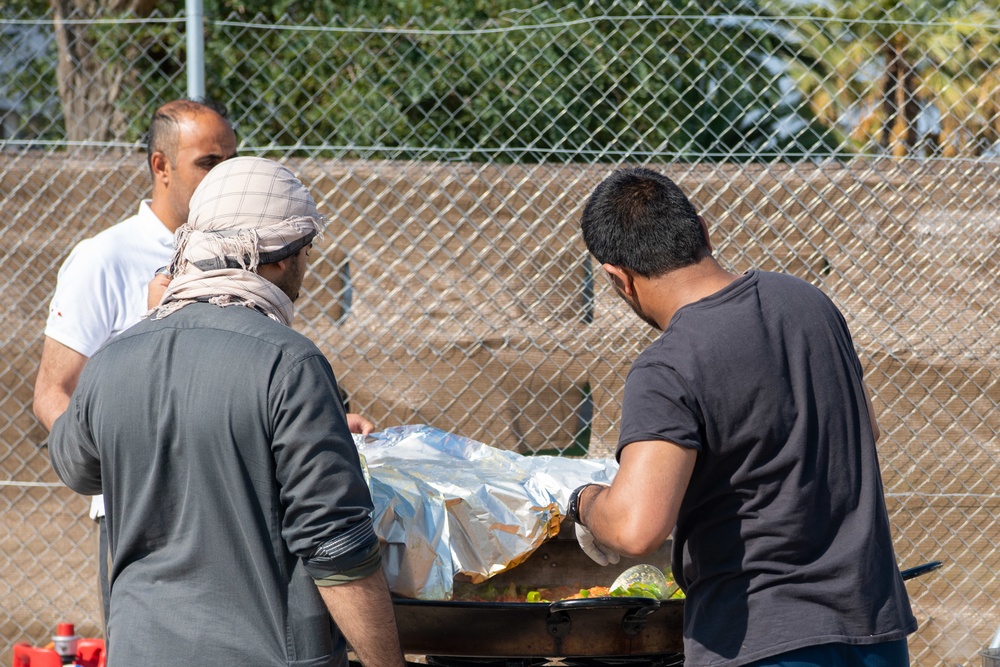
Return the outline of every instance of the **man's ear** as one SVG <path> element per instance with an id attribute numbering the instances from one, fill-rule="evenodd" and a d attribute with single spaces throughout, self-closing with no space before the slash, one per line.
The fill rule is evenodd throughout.
<path id="1" fill-rule="evenodd" d="M 259 265 L 257 268 L 257 274 L 273 283 L 280 279 L 288 267 L 288 259 L 277 260 L 279 261 Z"/>
<path id="2" fill-rule="evenodd" d="M 150 165 L 154 182 L 165 186 L 169 185 L 171 174 L 171 165 L 169 160 L 165 153 L 161 151 L 154 151 L 150 157 Z"/>
<path id="3" fill-rule="evenodd" d="M 605 263 L 600 266 L 610 277 L 615 286 L 624 293 L 629 296 L 634 295 L 634 281 L 630 272 L 626 269 Z"/>
<path id="4" fill-rule="evenodd" d="M 698 219 L 701 225 L 703 235 L 709 251 L 709 253 L 713 252 L 712 244 L 709 236 L 709 232 L 707 224 L 703 217 L 701 215 L 697 215 Z"/>

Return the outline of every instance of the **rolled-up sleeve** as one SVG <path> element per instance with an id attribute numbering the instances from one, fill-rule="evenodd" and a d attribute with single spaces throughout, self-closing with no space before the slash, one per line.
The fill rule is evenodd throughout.
<path id="1" fill-rule="evenodd" d="M 86 411 L 84 407 L 86 393 L 87 371 L 85 367 L 78 387 L 71 398 L 68 408 L 55 422 L 48 440 L 49 455 L 53 467 L 60 480 L 73 491 L 85 495 L 96 495 L 102 493 L 101 469 L 99 451 L 91 436 L 85 420 Z"/>
<path id="2" fill-rule="evenodd" d="M 319 353 L 296 362 L 276 384 L 271 398 L 273 432 L 272 447 L 283 510 L 282 535 L 290 551 L 303 560 L 305 568 L 318 583 L 329 585 L 367 576 L 377 570 L 381 561 L 371 517 L 372 499 L 362 471 L 360 458 L 347 424 L 346 415 L 331 367 Z"/>
<path id="3" fill-rule="evenodd" d="M 324 554 L 322 548 L 311 558 L 306 560 L 305 567 L 318 585 L 325 586 L 337 585 L 364 578 L 373 574 L 380 569 L 382 563 L 379 543 L 376 537 L 365 552 L 355 551 L 348 560 Z M 337 563 L 336 568 L 331 571 L 327 569 L 327 563 Z"/>

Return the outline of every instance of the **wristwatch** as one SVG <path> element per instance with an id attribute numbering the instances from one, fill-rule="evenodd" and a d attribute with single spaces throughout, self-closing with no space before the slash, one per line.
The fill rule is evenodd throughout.
<path id="1" fill-rule="evenodd" d="M 566 518 L 578 524 L 583 525 L 579 515 L 579 497 L 583 489 L 584 489 L 592 485 L 590 482 L 577 488 L 571 493 L 566 514 Z"/>

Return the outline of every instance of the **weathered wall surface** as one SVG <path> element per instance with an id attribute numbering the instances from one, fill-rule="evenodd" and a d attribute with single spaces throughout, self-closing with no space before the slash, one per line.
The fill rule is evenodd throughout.
<path id="1" fill-rule="evenodd" d="M 585 198 L 609 167 L 580 165 L 495 167 L 473 165 L 322 162 L 291 162 L 331 219 L 295 326 L 318 343 L 333 364 L 352 407 L 384 426 L 422 422 L 520 452 L 569 448 L 589 421 L 589 455 L 608 456 L 615 448 L 620 392 L 631 358 L 652 336 L 596 275 L 576 229 Z M 718 256 L 735 271 L 757 267 L 792 272 L 820 286 L 841 306 L 857 343 L 884 435 L 879 445 L 898 555 L 904 567 L 940 558 L 948 567 L 909 584 L 922 626 L 910 642 L 915 664 L 975 664 L 976 641 L 985 641 L 1000 622 L 998 534 L 1000 434 L 996 239 L 1000 192 L 995 165 L 953 163 L 906 171 L 889 163 L 840 166 L 759 166 L 675 165 L 663 167 L 690 195 L 709 223 Z M 42 642 L 59 619 L 75 620 L 86 635 L 97 633 L 86 502 L 57 487 L 42 445 L 46 436 L 29 411 L 48 299 L 60 264 L 75 242 L 130 214 L 146 189 L 145 165 L 136 157 L 98 163 L 0 154 L 0 307 L 4 324 L 0 337 L 0 478 L 10 481 L 0 489 L 3 639 Z"/>

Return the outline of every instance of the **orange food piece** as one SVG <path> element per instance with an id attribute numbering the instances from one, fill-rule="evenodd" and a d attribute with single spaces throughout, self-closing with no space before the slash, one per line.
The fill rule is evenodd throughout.
<path id="1" fill-rule="evenodd" d="M 578 599 L 596 597 L 606 597 L 610 596 L 610 588 L 602 586 L 595 586 L 585 590 L 588 594 L 584 595 L 584 591 L 579 591 L 575 594 L 563 599 Z"/>

